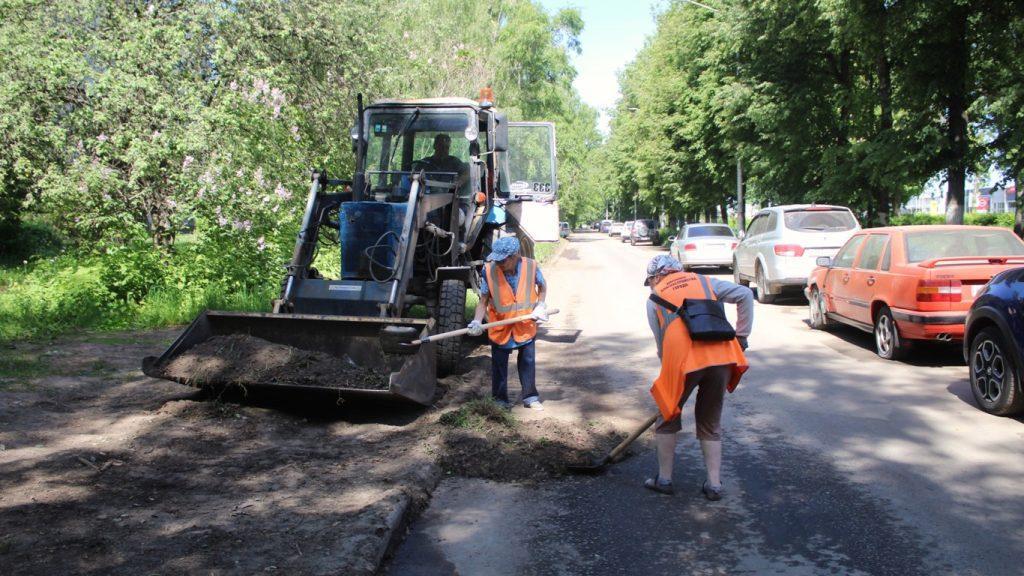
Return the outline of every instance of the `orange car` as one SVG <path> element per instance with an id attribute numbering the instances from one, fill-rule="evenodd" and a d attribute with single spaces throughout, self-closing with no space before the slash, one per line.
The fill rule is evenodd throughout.
<path id="1" fill-rule="evenodd" d="M 826 329 L 838 322 L 874 333 L 878 355 L 889 360 L 905 356 L 912 340 L 954 341 L 963 339 L 965 318 L 972 302 L 984 285 L 996 274 L 1004 270 L 1024 265 L 1024 243 L 1009 230 L 995 227 L 942 225 L 938 226 L 902 226 L 862 230 L 850 238 L 833 259 L 821 257 L 809 278 L 805 293 L 808 299 L 811 328 Z"/>

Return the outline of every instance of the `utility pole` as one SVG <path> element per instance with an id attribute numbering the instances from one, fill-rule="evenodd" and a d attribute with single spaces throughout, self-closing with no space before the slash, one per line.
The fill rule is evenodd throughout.
<path id="1" fill-rule="evenodd" d="M 637 211 L 638 191 L 636 191 L 634 195 L 634 222 L 637 218 Z"/>
<path id="2" fill-rule="evenodd" d="M 737 186 L 737 226 L 740 231 L 745 230 L 745 207 L 744 184 L 741 158 L 737 156 L 736 172 Z"/>

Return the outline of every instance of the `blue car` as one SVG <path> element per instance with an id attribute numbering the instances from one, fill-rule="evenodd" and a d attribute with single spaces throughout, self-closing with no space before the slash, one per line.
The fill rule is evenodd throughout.
<path id="1" fill-rule="evenodd" d="M 981 292 L 972 305 L 966 320 L 964 343 L 965 358 L 970 372 L 971 389 L 975 399 L 981 409 L 991 414 L 1002 416 L 1016 415 L 1024 412 L 1024 391 L 1022 385 L 1024 347 L 1024 267 L 1005 271 L 994 276 Z"/>

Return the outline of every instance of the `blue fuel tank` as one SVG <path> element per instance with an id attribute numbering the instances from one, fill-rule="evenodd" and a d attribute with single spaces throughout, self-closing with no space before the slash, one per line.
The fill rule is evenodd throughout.
<path id="1" fill-rule="evenodd" d="M 390 279 L 395 263 L 407 207 L 405 203 L 369 202 L 342 202 L 339 212 L 339 237 L 340 243 L 342 280 L 377 280 L 382 281 Z"/>

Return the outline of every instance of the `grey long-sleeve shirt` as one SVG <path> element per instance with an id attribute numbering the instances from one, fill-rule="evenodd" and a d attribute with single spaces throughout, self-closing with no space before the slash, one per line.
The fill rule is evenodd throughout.
<path id="1" fill-rule="evenodd" d="M 749 288 L 727 281 L 711 277 L 707 277 L 713 293 L 719 301 L 735 304 L 737 308 L 737 321 L 736 332 L 737 336 L 746 337 L 751 333 L 753 318 L 753 294 Z M 658 346 L 658 357 L 662 355 L 661 344 L 658 335 L 660 331 L 654 302 L 647 300 L 647 316 L 649 324 Z"/>

